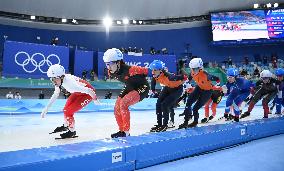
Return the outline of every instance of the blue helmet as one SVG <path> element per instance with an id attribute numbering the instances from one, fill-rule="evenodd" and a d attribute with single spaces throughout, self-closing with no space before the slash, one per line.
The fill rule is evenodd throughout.
<path id="1" fill-rule="evenodd" d="M 237 69 L 233 68 L 228 68 L 227 72 L 227 76 L 233 76 L 234 77 L 239 75 L 239 71 Z"/>
<path id="2" fill-rule="evenodd" d="M 278 76 L 284 76 L 284 69 L 283 68 L 279 68 L 275 70 L 275 75 Z"/>
<path id="3" fill-rule="evenodd" d="M 154 60 L 149 66 L 150 69 L 153 70 L 160 70 L 164 69 L 165 65 L 162 61 L 158 60 Z"/>

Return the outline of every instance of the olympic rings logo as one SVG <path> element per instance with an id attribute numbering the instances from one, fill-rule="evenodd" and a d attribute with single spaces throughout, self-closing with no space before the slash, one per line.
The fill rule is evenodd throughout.
<path id="1" fill-rule="evenodd" d="M 32 73 L 36 71 L 38 68 L 41 73 L 47 73 L 47 71 L 43 71 L 42 68 L 45 64 L 49 67 L 50 66 L 54 64 L 60 64 L 60 58 L 55 54 L 50 54 L 50 55 L 46 57 L 41 53 L 34 53 L 31 57 L 27 52 L 21 51 L 19 51 L 15 56 L 15 63 L 20 66 L 22 66 L 23 70 L 28 73 Z M 19 62 L 19 55 L 25 55 L 26 57 L 26 59 L 21 62 Z M 52 63 L 50 60 L 50 58 L 54 58 L 59 62 L 55 63 Z M 39 61 L 38 61 L 34 59 L 36 57 L 34 56 L 39 56 L 43 59 Z M 32 64 L 32 68 L 30 69 L 28 69 L 25 67 L 31 63 Z"/>

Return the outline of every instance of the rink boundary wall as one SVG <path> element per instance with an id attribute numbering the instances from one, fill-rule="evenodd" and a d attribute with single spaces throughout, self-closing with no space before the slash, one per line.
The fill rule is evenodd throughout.
<path id="1" fill-rule="evenodd" d="M 36 114 L 40 114 L 42 110 L 48 103 L 49 99 L 24 99 L 20 100 L 12 99 L 1 99 L 0 102 L 0 116 L 3 115 L 19 115 Z M 113 112 L 116 99 L 100 99 L 100 104 L 95 104 L 92 102 L 76 113 L 80 113 L 103 112 Z M 155 110 L 156 108 L 156 104 L 157 98 L 147 98 L 140 102 L 128 108 L 132 111 L 140 111 Z M 48 114 L 62 114 L 66 101 L 66 99 L 57 99 L 54 104 L 50 107 Z M 225 107 L 226 103 L 226 98 L 225 96 L 219 104 L 218 103 L 218 108 L 220 108 Z M 184 109 L 185 105 L 184 104 L 179 107 L 179 108 Z M 255 105 L 261 105 L 261 102 L 259 102 Z"/>
<path id="2" fill-rule="evenodd" d="M 166 132 L 158 133 L 145 134 L 138 136 L 132 136 L 125 138 L 111 139 L 107 139 L 71 144 L 39 148 L 9 152 L 4 152 L 0 153 L 0 170 L 6 171 L 15 170 L 39 170 L 43 171 L 48 170 L 87 170 L 131 170 L 138 169 L 186 157 L 204 152 L 218 149 L 266 137 L 284 133 L 284 117 L 257 120 L 237 123 L 232 123 L 220 125 L 214 125 Z"/>

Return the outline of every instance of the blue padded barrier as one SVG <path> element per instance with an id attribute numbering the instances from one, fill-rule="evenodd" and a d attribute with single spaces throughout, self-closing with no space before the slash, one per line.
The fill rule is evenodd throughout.
<path id="1" fill-rule="evenodd" d="M 280 118 L 275 118 L 263 119 L 251 121 L 246 122 L 245 126 L 247 127 L 247 133 L 249 136 L 251 140 L 257 139 L 270 136 L 284 133 L 284 117 L 278 117 Z"/>
<path id="2" fill-rule="evenodd" d="M 98 170 L 102 169 L 117 170 L 134 170 L 135 155 L 135 151 L 130 149 L 120 142 L 112 140 L 97 140 L 99 141 L 87 142 L 56 146 L 45 148 L 40 148 L 27 150 L 23 150 L 12 152 L 6 152 L 0 153 L 0 170 L 10 171 L 11 170 L 36 170 L 47 171 L 51 170 L 55 171 L 70 170 Z"/>
<path id="3" fill-rule="evenodd" d="M 209 126 L 191 129 L 182 130 L 178 130 L 169 132 L 157 133 L 148 135 L 147 139 L 151 138 L 155 141 L 145 143 L 144 138 L 142 137 L 133 137 L 126 140 L 129 144 L 136 144 L 137 148 L 136 155 L 136 169 L 137 169 L 157 164 L 176 159 L 203 152 L 208 151 L 219 148 L 228 146 L 242 142 L 248 139 L 246 134 L 242 135 L 241 132 L 246 129 L 244 125 L 238 124 L 226 124 L 224 125 L 219 125 Z"/>
<path id="4" fill-rule="evenodd" d="M 185 157 L 242 143 L 268 136 L 284 133 L 284 117 L 268 119 L 218 125 L 214 125 L 194 128 L 157 133 L 150 133 L 137 136 L 131 136 L 126 138 L 108 139 L 86 142 L 56 146 L 45 148 L 39 148 L 9 152 L 4 152 L 0 153 L 0 170 L 10 171 L 11 170 L 74 170 L 131 170 L 138 169 L 157 164 Z"/>

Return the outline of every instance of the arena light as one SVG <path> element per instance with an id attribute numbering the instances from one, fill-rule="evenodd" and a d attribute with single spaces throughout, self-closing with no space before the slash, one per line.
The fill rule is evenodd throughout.
<path id="1" fill-rule="evenodd" d="M 258 8 L 259 6 L 259 4 L 254 4 L 254 8 Z"/>
<path id="2" fill-rule="evenodd" d="M 35 20 L 36 17 L 34 16 L 30 16 L 30 17 L 31 20 Z"/>
<path id="3" fill-rule="evenodd" d="M 61 19 L 62 23 L 66 23 L 67 21 L 67 19 L 63 18 Z"/>
<path id="4" fill-rule="evenodd" d="M 274 8 L 276 8 L 280 5 L 278 3 L 274 3 Z"/>
<path id="5" fill-rule="evenodd" d="M 105 27 L 110 27 L 112 24 L 112 19 L 108 17 L 107 17 L 103 19 L 103 23 Z"/>
<path id="6" fill-rule="evenodd" d="M 143 24 L 143 20 L 142 22 L 140 19 L 139 24 Z"/>
<path id="7" fill-rule="evenodd" d="M 116 23 L 119 25 L 121 25 L 123 23 L 119 20 L 118 19 Z"/>
<path id="8" fill-rule="evenodd" d="M 128 23 L 129 25 L 129 21 L 126 17 L 124 20 L 123 18 L 123 24 L 127 25 Z"/>
<path id="9" fill-rule="evenodd" d="M 267 9 L 268 8 L 271 8 L 272 7 L 271 3 L 270 3 L 266 4 Z"/>
<path id="10" fill-rule="evenodd" d="M 135 24 L 138 22 L 135 20 L 133 20 L 132 23 Z"/>

